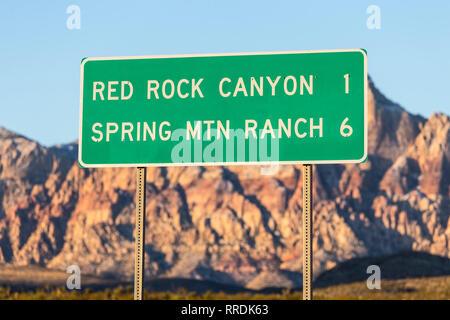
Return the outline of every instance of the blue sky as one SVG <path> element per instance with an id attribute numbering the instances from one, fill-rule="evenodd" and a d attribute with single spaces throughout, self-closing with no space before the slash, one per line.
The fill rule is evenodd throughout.
<path id="1" fill-rule="evenodd" d="M 168 1 L 39 1 L 1 0 L 0 8 L 0 125 L 36 140 L 45 145 L 70 142 L 78 138 L 80 62 L 82 57 L 196 53 L 276 51 L 322 49 L 365 48 L 368 52 L 368 70 L 376 85 L 384 94 L 410 111 L 427 117 L 434 111 L 450 113 L 449 85 L 450 63 L 450 1 L 344 1 L 233 1 Z M 371 30 L 366 27 L 366 8 L 376 4 L 381 10 L 381 30 Z M 79 5 L 81 12 L 81 30 L 69 30 L 66 26 L 67 15 L 66 10 L 69 5 Z"/>

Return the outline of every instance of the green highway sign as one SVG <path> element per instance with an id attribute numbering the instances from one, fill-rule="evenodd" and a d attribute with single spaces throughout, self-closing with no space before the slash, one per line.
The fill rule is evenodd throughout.
<path id="1" fill-rule="evenodd" d="M 195 55 L 101 58 L 85 58 L 81 64 L 79 162 L 82 167 L 127 167 L 193 165 L 328 163 L 360 163 L 367 157 L 367 56 L 363 49 L 348 50 Z"/>

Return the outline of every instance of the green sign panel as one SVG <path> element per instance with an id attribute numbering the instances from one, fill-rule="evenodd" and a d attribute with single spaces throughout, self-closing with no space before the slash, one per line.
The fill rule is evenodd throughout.
<path id="1" fill-rule="evenodd" d="M 195 55 L 104 58 L 85 58 L 81 64 L 81 76 L 79 162 L 83 167 L 103 167 L 197 165 L 327 163 L 357 163 L 365 160 L 367 153 L 367 58 L 364 50 L 351 50 Z"/>

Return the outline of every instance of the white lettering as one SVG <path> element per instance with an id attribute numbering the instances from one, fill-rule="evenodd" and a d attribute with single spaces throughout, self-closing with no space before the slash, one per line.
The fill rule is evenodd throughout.
<path id="1" fill-rule="evenodd" d="M 103 135 L 102 131 L 95 129 L 98 127 L 102 128 L 102 124 L 100 123 L 96 123 L 92 126 L 92 130 L 94 133 L 100 135 L 97 138 L 93 136 L 90 138 L 95 142 L 100 142 L 102 140 L 103 136 Z"/>
<path id="2" fill-rule="evenodd" d="M 96 93 L 99 93 L 101 100 L 104 100 L 103 90 L 105 89 L 105 86 L 103 82 L 93 82 L 93 98 L 94 102 L 96 99 Z M 100 88 L 97 88 L 97 85 L 100 85 Z"/>
<path id="3" fill-rule="evenodd" d="M 253 96 L 254 96 L 254 92 L 255 88 L 260 96 L 263 96 L 263 77 L 260 77 L 259 82 L 259 86 L 254 77 L 251 78 L 251 82 L 250 95 Z"/>
<path id="4" fill-rule="evenodd" d="M 295 94 L 297 87 L 297 83 L 295 77 L 291 76 L 287 76 L 284 80 L 284 90 L 287 95 L 291 95 Z M 287 84 L 289 80 L 291 80 L 293 84 L 293 87 L 291 91 L 288 90 L 287 85 Z"/>
<path id="5" fill-rule="evenodd" d="M 157 100 L 158 98 L 159 100 L 159 96 L 157 91 L 159 87 L 159 82 L 155 80 L 148 80 L 148 86 L 147 95 L 147 99 L 151 99 L 151 92 L 153 92 Z"/>
<path id="6" fill-rule="evenodd" d="M 106 141 L 109 142 L 110 140 L 110 135 L 116 133 L 117 133 L 119 127 L 117 123 L 112 123 L 108 122 L 107 124 L 106 137 Z"/>
<path id="7" fill-rule="evenodd" d="M 133 138 L 131 133 L 133 130 L 133 124 L 129 122 L 123 122 L 122 125 L 122 130 L 121 141 L 125 141 L 125 134 L 128 134 L 129 140 L 132 141 L 133 141 Z"/>
<path id="8" fill-rule="evenodd" d="M 319 129 L 319 137 L 322 137 L 323 130 L 322 129 L 322 122 L 323 118 L 319 118 L 319 125 L 314 125 L 313 122 L 313 118 L 310 118 L 310 137 L 314 137 L 313 130 L 315 129 Z"/>
<path id="9" fill-rule="evenodd" d="M 274 82 L 268 75 L 266 78 L 271 86 L 272 88 L 272 96 L 275 96 L 275 88 L 277 84 L 281 77 L 282 76 L 278 76 L 275 80 Z"/>
<path id="10" fill-rule="evenodd" d="M 245 139 L 248 139 L 248 132 L 251 131 L 252 131 L 253 136 L 256 140 L 257 136 L 256 131 L 257 126 L 257 122 L 254 120 L 245 120 Z M 250 124 L 252 124 L 251 128 L 250 125 Z"/>
<path id="11" fill-rule="evenodd" d="M 233 97 L 237 97 L 236 96 L 238 92 L 243 92 L 245 96 L 248 96 L 247 91 L 244 84 L 243 79 L 242 77 L 239 77 L 238 80 L 233 96 Z"/>
<path id="12" fill-rule="evenodd" d="M 121 100 L 129 100 L 133 94 L 133 87 L 131 83 L 132 82 L 126 81 L 122 81 L 121 84 Z M 124 91 L 125 93 L 125 85 L 127 85 L 129 89 L 129 93 L 128 96 L 125 96 Z"/>
<path id="13" fill-rule="evenodd" d="M 203 80 L 203 78 L 196 83 L 194 78 L 193 80 L 192 78 L 192 98 L 195 98 L 195 92 L 198 92 L 199 96 L 203 98 L 203 96 L 202 92 L 200 88 L 200 85 Z"/>
<path id="14" fill-rule="evenodd" d="M 195 136 L 197 136 L 197 140 L 200 140 L 201 138 L 201 121 L 196 121 L 195 128 L 196 129 L 193 129 L 191 124 L 190 121 L 187 121 L 186 140 L 190 140 L 192 136 L 195 140 Z"/>
<path id="15" fill-rule="evenodd" d="M 313 77 L 311 74 L 309 77 L 309 85 L 306 81 L 306 80 L 303 75 L 300 78 L 300 94 L 303 95 L 303 89 L 305 85 L 306 87 L 308 92 L 311 96 L 313 93 Z"/>
<path id="16" fill-rule="evenodd" d="M 108 100 L 117 100 L 120 98 L 116 96 L 112 96 L 112 93 L 116 92 L 118 90 L 116 89 L 111 86 L 116 85 L 120 82 L 116 81 L 109 81 L 108 84 Z"/>
<path id="17" fill-rule="evenodd" d="M 225 81 L 229 83 L 231 82 L 231 79 L 227 78 L 223 78 L 223 80 L 222 78 L 219 84 L 219 91 L 221 95 L 221 96 L 226 97 L 230 96 L 231 92 L 224 93 L 223 88 L 223 84 Z"/>
<path id="18" fill-rule="evenodd" d="M 303 118 L 299 118 L 295 123 L 294 128 L 295 133 L 298 138 L 303 138 L 308 134 L 305 132 L 301 134 L 299 133 L 298 128 L 299 122 L 307 123 L 307 120 Z"/>
<path id="19" fill-rule="evenodd" d="M 165 80 L 162 85 L 162 93 L 165 99 L 171 99 L 173 97 L 175 90 L 174 82 L 172 80 L 168 79 L 169 80 Z M 167 84 L 170 84 L 171 88 L 170 94 L 167 94 L 166 92 L 166 88 Z"/>
<path id="20" fill-rule="evenodd" d="M 189 95 L 188 93 L 182 94 L 181 91 L 181 84 L 185 83 L 187 84 L 190 82 L 186 79 L 182 79 L 178 82 L 177 87 L 177 93 L 180 98 L 184 99 L 188 97 Z"/>

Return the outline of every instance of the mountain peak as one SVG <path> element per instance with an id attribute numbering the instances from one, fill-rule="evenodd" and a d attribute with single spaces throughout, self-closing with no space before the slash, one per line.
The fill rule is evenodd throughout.
<path id="1" fill-rule="evenodd" d="M 5 128 L 1 126 L 0 127 L 0 139 L 7 139 L 20 138 L 24 138 L 24 137 L 16 133 Z"/>
<path id="2" fill-rule="evenodd" d="M 392 110 L 405 111 L 400 105 L 394 102 L 389 99 L 376 87 L 374 82 L 370 76 L 368 76 L 368 83 L 370 91 L 374 98 L 376 102 L 377 106 L 382 107 L 389 108 Z"/>

